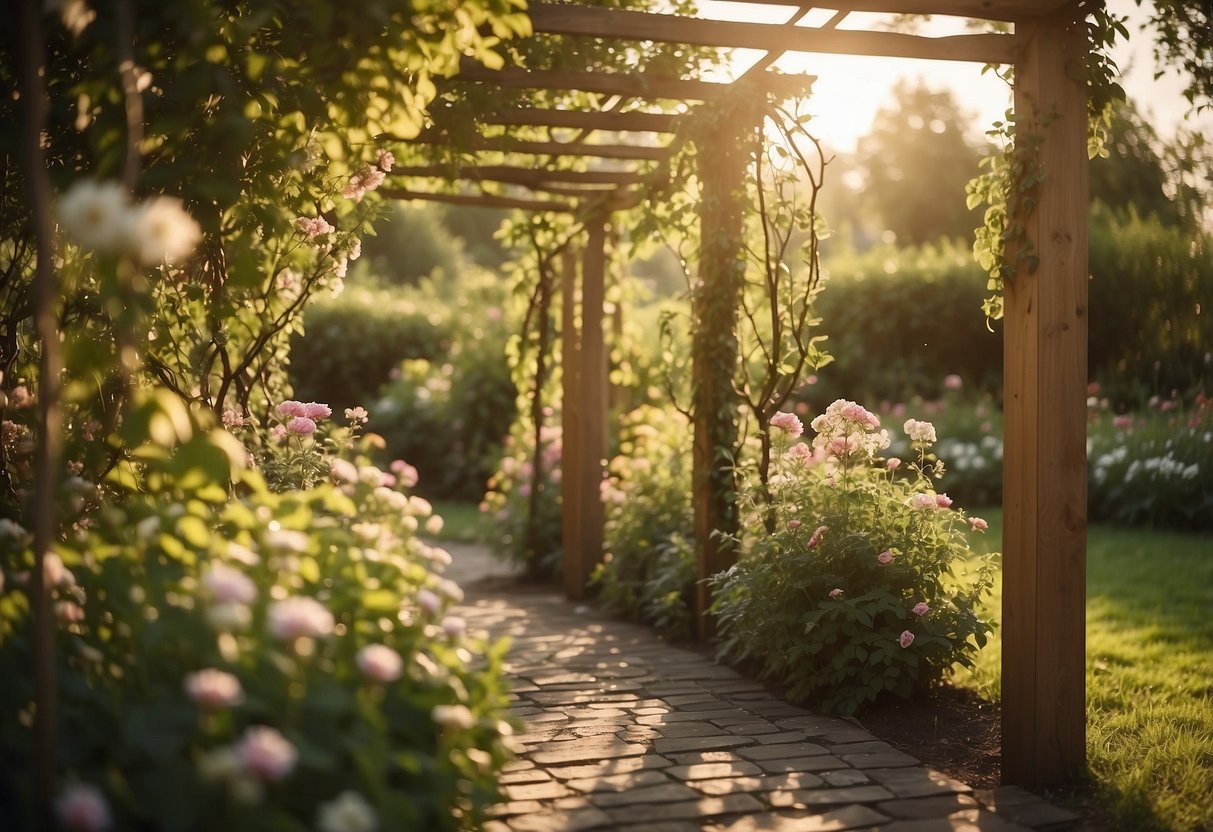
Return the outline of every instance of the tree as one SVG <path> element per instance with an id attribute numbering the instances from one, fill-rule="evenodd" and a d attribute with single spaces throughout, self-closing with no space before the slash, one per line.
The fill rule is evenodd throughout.
<path id="1" fill-rule="evenodd" d="M 980 219 L 964 205 L 965 186 L 977 171 L 980 151 L 969 139 L 970 116 L 963 112 L 949 91 L 933 91 L 924 84 L 902 81 L 895 86 L 893 103 L 877 112 L 871 133 L 860 140 L 855 159 L 864 184 L 861 200 L 902 243 L 923 244 L 941 238 L 968 235 Z"/>
<path id="2" fill-rule="evenodd" d="M 1092 159 L 1090 169 L 1090 196 L 1123 217 L 1130 206 L 1142 217 L 1154 215 L 1165 224 L 1179 224 L 1181 219 L 1178 207 L 1167 195 L 1168 177 L 1159 154 L 1160 140 L 1155 130 L 1130 100 L 1116 103 L 1108 128 L 1104 147 L 1108 155 Z"/>
<path id="3" fill-rule="evenodd" d="M 1190 78 L 1184 94 L 1197 113 L 1213 106 L 1213 4 L 1207 0 L 1154 0 L 1154 8 L 1149 20 L 1155 31 L 1155 49 L 1156 77 L 1160 77 L 1170 69 L 1182 73 L 1186 72 Z M 1144 0 L 1135 0 L 1139 7 Z"/>

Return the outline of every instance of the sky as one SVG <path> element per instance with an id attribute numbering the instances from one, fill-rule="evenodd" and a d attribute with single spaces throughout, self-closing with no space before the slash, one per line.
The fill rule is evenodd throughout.
<path id="1" fill-rule="evenodd" d="M 961 62 L 859 57 L 797 53 L 784 56 L 775 66 L 785 72 L 817 75 L 812 96 L 802 108 L 814 116 L 810 130 L 836 151 L 853 151 L 858 138 L 868 132 L 877 110 L 891 101 L 891 89 L 900 78 L 921 79 L 932 89 L 950 88 L 963 110 L 975 116 L 974 140 L 1002 115 L 1011 104 L 1011 89 L 992 73 L 982 74 L 980 65 Z M 1169 138 L 1184 118 L 1188 105 L 1182 94 L 1183 80 L 1173 72 L 1155 81 L 1151 33 L 1138 30 L 1148 16 L 1131 0 L 1108 0 L 1109 9 L 1119 15 L 1129 15 L 1130 41 L 1119 45 L 1113 56 L 1122 73 L 1121 82 L 1130 96 L 1148 116 L 1161 137 Z M 786 20 L 793 8 L 701 0 L 701 16 L 768 23 Z M 962 32 L 956 22 L 937 18 L 922 34 L 941 35 Z M 738 73 L 762 53 L 751 50 L 739 50 L 734 59 Z M 1213 116 L 1206 114 L 1198 123 L 1213 134 Z M 819 21 L 809 18 L 809 26 Z"/>

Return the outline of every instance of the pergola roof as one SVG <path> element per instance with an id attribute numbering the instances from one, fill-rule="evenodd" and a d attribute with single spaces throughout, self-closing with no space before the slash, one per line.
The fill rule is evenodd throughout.
<path id="1" fill-rule="evenodd" d="M 536 69 L 515 65 L 493 70 L 471 59 L 462 60 L 459 73 L 442 89 L 446 102 L 456 101 L 474 84 L 500 90 L 539 91 L 547 106 L 505 106 L 476 114 L 476 131 L 457 135 L 441 126 L 441 106 L 436 107 L 436 123 L 411 141 L 441 157 L 441 162 L 398 168 L 389 196 L 541 211 L 575 212 L 608 201 L 617 207 L 634 203 L 648 178 L 659 178 L 661 167 L 686 139 L 679 132 L 691 114 L 745 84 L 757 94 L 783 100 L 808 96 L 815 78 L 809 75 L 786 75 L 768 68 L 787 51 L 1010 64 L 1021 51 L 1020 37 L 1013 30 L 937 37 L 889 31 L 886 23 L 871 14 L 938 15 L 1014 24 L 1062 13 L 1081 15 L 1091 0 L 841 0 L 822 6 L 754 0 L 733 0 L 751 7 L 765 6 L 764 15 L 784 9 L 790 14 L 782 23 L 762 23 L 620 9 L 575 3 L 531 2 L 527 10 L 536 36 L 588 38 L 605 41 L 681 44 L 691 47 L 764 50 L 766 55 L 732 82 L 675 76 L 645 69 L 609 72 L 590 66 L 580 69 Z M 598 106 L 567 103 L 570 93 L 593 93 Z"/>

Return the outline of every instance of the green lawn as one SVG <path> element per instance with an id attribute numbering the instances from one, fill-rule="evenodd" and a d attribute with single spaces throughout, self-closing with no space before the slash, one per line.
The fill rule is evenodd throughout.
<path id="1" fill-rule="evenodd" d="M 1088 537 L 1087 642 L 1088 759 L 1092 784 L 1093 806 L 1110 828 L 1132 830 L 1213 830 L 1213 537 L 1093 526 Z M 980 654 L 975 671 L 959 674 L 957 681 L 992 698 L 998 697 L 1001 650 L 996 639 Z M 974 545 L 996 549 L 1001 539 L 1001 511 L 976 512 L 990 522 L 989 532 L 974 536 Z M 1001 581 L 989 603 L 989 615 L 997 622 L 1001 603 Z"/>
<path id="2" fill-rule="evenodd" d="M 484 517 L 479 510 L 477 504 L 468 502 L 437 501 L 433 503 L 434 513 L 442 517 L 444 521 L 443 530 L 436 536 L 438 540 L 460 542 L 480 542 L 486 539 L 486 525 Z"/>

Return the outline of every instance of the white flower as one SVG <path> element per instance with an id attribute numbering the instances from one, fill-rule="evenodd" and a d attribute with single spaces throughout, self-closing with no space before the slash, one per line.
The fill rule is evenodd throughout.
<path id="1" fill-rule="evenodd" d="M 357 467 L 352 463 L 344 459 L 338 458 L 333 458 L 330 462 L 330 475 L 336 481 L 350 483 L 357 483 L 359 476 Z"/>
<path id="2" fill-rule="evenodd" d="M 432 708 L 431 716 L 435 723 L 444 728 L 451 729 L 468 730 L 474 725 L 474 717 L 466 706 L 458 704 L 456 705 L 439 705 Z"/>
<path id="3" fill-rule="evenodd" d="M 209 624 L 217 631 L 228 632 L 245 629 L 250 625 L 252 618 L 251 610 L 245 604 L 233 602 L 211 604 L 206 611 L 206 617 Z"/>
<path id="4" fill-rule="evenodd" d="M 55 801 L 55 814 L 64 828 L 84 832 L 101 832 L 111 827 L 112 821 L 109 807 L 101 790 L 89 784 L 73 783 L 65 788 L 63 792 Z"/>
<path id="5" fill-rule="evenodd" d="M 282 780 L 293 771 L 298 756 L 295 747 L 276 729 L 266 726 L 252 726 L 246 729 L 235 750 L 237 756 L 245 770 L 259 780 Z"/>
<path id="6" fill-rule="evenodd" d="M 417 601 L 420 607 L 429 614 L 434 614 L 438 612 L 442 603 L 439 597 L 432 592 L 426 589 L 420 589 L 417 594 Z"/>
<path id="7" fill-rule="evenodd" d="M 333 614 L 317 601 L 307 597 L 292 597 L 273 603 L 267 612 L 267 621 L 270 632 L 277 639 L 291 641 L 303 637 L 318 638 L 330 635 L 336 626 Z"/>
<path id="8" fill-rule="evenodd" d="M 456 616 L 446 616 L 441 622 L 440 627 L 447 636 L 456 637 L 462 635 L 466 630 L 466 621 L 462 617 Z"/>
<path id="9" fill-rule="evenodd" d="M 281 551 L 299 554 L 306 553 L 309 545 L 309 540 L 307 534 L 301 531 L 277 528 L 269 530 L 266 535 L 266 542 L 270 547 Z"/>
<path id="10" fill-rule="evenodd" d="M 910 441 L 916 443 L 934 443 L 937 439 L 935 428 L 932 423 L 924 421 L 909 419 L 904 423 L 903 428 Z"/>
<path id="11" fill-rule="evenodd" d="M 440 534 L 444 526 L 444 521 L 442 517 L 438 515 L 432 515 L 427 520 L 425 524 L 425 530 L 428 534 L 435 535 Z"/>
<path id="12" fill-rule="evenodd" d="M 238 570 L 221 563 L 216 563 L 201 578 L 202 583 L 214 601 L 220 604 L 230 603 L 249 604 L 255 599 L 257 592 L 254 583 L 243 573 Z"/>
<path id="13" fill-rule="evenodd" d="M 160 196 L 148 200 L 141 204 L 129 216 L 129 232 L 132 252 L 142 264 L 150 266 L 179 263 L 187 258 L 195 249 L 202 237 L 201 229 L 195 220 L 186 212 L 180 199 Z"/>
<path id="14" fill-rule="evenodd" d="M 232 674 L 212 668 L 208 668 L 189 674 L 186 678 L 184 685 L 186 692 L 193 701 L 204 709 L 214 710 L 239 704 L 243 699 L 243 693 L 239 680 Z"/>
<path id="15" fill-rule="evenodd" d="M 394 681 L 402 676 L 403 666 L 403 661 L 399 653 L 382 644 L 373 644 L 362 648 L 356 656 L 355 662 L 360 671 L 371 680 L 381 683 L 386 683 Z"/>
<path id="16" fill-rule="evenodd" d="M 372 832 L 377 826 L 377 817 L 371 805 L 358 792 L 347 790 L 338 795 L 334 800 L 319 805 L 316 824 L 320 832 Z"/>
<path id="17" fill-rule="evenodd" d="M 82 248 L 100 253 L 111 254 L 120 253 L 126 249 L 128 238 L 127 233 L 130 210 L 129 195 L 126 189 L 117 182 L 98 182 L 90 180 L 82 180 L 73 184 L 60 200 L 58 208 L 59 221 L 68 237 Z"/>

